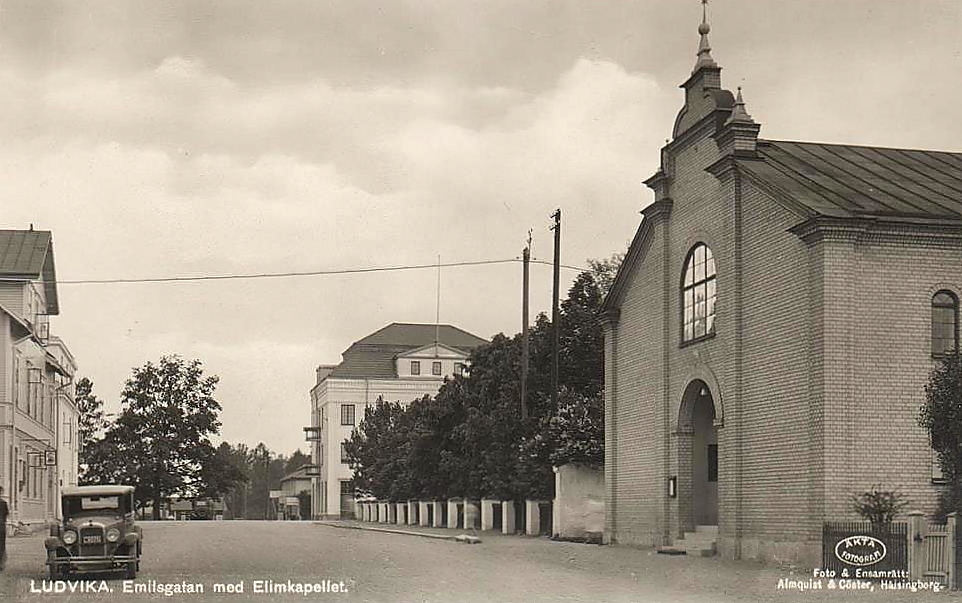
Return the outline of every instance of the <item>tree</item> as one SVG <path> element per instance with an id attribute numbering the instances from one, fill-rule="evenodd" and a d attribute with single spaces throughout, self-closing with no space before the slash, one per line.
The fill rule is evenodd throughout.
<path id="1" fill-rule="evenodd" d="M 528 374 L 528 421 L 521 421 L 520 399 L 521 336 L 495 335 L 489 343 L 472 350 L 470 375 L 450 378 L 434 397 L 414 401 L 406 406 L 381 402 L 367 410 L 346 448 L 358 490 L 382 498 L 442 498 L 450 496 L 547 497 L 553 492 L 553 465 L 571 461 L 596 466 L 604 462 L 603 335 L 596 317 L 622 257 L 618 255 L 592 263 L 593 270 L 578 274 L 559 310 L 559 376 L 563 393 L 557 409 L 551 407 L 550 382 L 552 328 L 547 316 L 540 313 L 530 334 L 530 364 Z"/>
<path id="2" fill-rule="evenodd" d="M 90 463 L 91 449 L 91 444 L 100 438 L 107 426 L 106 416 L 103 407 L 103 402 L 93 394 L 93 382 L 84 376 L 75 385 L 75 400 L 79 414 L 78 427 L 78 440 L 80 479 L 84 480 Z"/>
<path id="3" fill-rule="evenodd" d="M 309 454 L 304 453 L 298 448 L 287 460 L 285 466 L 285 475 L 292 473 L 300 468 L 304 465 L 311 463 L 311 458 Z"/>
<path id="4" fill-rule="evenodd" d="M 218 376 L 205 376 L 200 360 L 187 361 L 178 356 L 163 356 L 158 364 L 148 362 L 142 367 L 134 369 L 121 394 L 121 412 L 92 453 L 91 476 L 103 481 L 112 481 L 131 484 L 136 487 L 136 497 L 140 505 L 153 501 L 153 517 L 159 520 L 162 503 L 172 495 L 192 497 L 204 492 L 207 487 L 203 480 L 211 478 L 211 471 L 204 472 L 205 465 L 215 461 L 216 455 L 209 437 L 218 433 L 220 426 L 218 415 L 221 407 L 214 397 Z"/>
<path id="5" fill-rule="evenodd" d="M 588 262 L 590 272 L 593 276 L 603 297 L 607 294 L 613 284 L 615 278 L 626 255 L 625 251 L 614 254 L 607 258 L 601 260 L 589 259 Z"/>
<path id="6" fill-rule="evenodd" d="M 205 498 L 223 498 L 248 481 L 247 468 L 242 458 L 238 457 L 233 448 L 227 442 L 223 442 L 215 449 L 211 450 L 211 454 L 201 463 L 201 485 L 198 495 Z"/>
<path id="7" fill-rule="evenodd" d="M 932 447 L 936 452 L 940 466 L 949 486 L 942 494 L 940 509 L 942 515 L 954 511 L 962 513 L 962 356 L 958 351 L 945 356 L 931 375 L 929 381 L 925 387 L 926 400 L 920 411 L 919 424 L 928 430 Z"/>

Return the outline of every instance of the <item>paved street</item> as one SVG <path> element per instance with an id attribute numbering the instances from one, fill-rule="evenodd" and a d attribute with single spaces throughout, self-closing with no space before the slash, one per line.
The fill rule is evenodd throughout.
<path id="1" fill-rule="evenodd" d="M 547 540 L 484 534 L 482 544 L 468 545 L 413 536 L 334 528 L 310 523 L 241 521 L 233 522 L 144 522 L 145 542 L 143 569 L 133 586 L 155 589 L 153 593 L 138 594 L 124 593 L 122 575 L 92 576 L 82 583 L 99 589 L 103 578 L 111 593 L 31 593 L 31 584 L 39 591 L 45 576 L 42 536 L 8 540 L 10 557 L 6 572 L 0 578 L 0 591 L 4 600 L 25 601 L 124 601 L 128 600 L 207 601 L 255 600 L 288 601 L 323 600 L 351 602 L 436 601 L 470 602 L 609 601 L 619 602 L 818 601 L 924 601 L 947 595 L 840 591 L 802 592 L 776 589 L 779 578 L 803 579 L 809 576 L 747 563 L 658 555 L 649 550 L 552 542 Z M 258 594 L 253 592 L 255 579 L 281 583 L 344 584 L 347 593 L 326 592 L 307 594 Z M 162 587 L 184 583 L 203 585 L 204 594 L 163 594 Z M 214 584 L 233 584 L 244 582 L 243 594 L 214 593 Z"/>

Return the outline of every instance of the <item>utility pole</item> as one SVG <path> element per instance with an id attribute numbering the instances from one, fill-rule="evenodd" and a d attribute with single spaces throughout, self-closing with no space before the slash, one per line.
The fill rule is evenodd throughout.
<path id="1" fill-rule="evenodd" d="M 557 412 L 558 404 L 559 374 L 559 304 L 560 270 L 561 222 L 561 211 L 559 207 L 552 216 L 554 220 L 554 252 L 553 275 L 552 322 L 552 354 L 551 377 L 551 390 L 552 412 Z"/>
<path id="2" fill-rule="evenodd" d="M 527 400 L 527 384 L 529 365 L 529 273 L 531 238 L 531 232 L 529 229 L 527 244 L 523 251 L 523 289 L 522 312 L 522 351 L 520 385 L 520 409 L 522 422 L 526 420 L 528 415 Z"/>

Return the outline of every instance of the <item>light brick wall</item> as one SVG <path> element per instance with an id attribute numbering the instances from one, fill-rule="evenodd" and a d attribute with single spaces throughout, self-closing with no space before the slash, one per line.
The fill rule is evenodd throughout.
<path id="1" fill-rule="evenodd" d="M 932 454 L 926 431 L 917 425 L 919 411 L 925 399 L 924 387 L 936 362 L 931 356 L 931 298 L 937 290 L 948 289 L 962 295 L 962 247 L 910 236 L 869 236 L 860 237 L 853 245 L 848 284 L 839 284 L 852 299 L 842 319 L 851 324 L 850 373 L 849 400 L 837 399 L 837 406 L 826 404 L 826 415 L 832 418 L 838 440 L 826 441 L 827 515 L 852 515 L 847 499 L 851 494 L 879 483 L 886 489 L 899 487 L 911 502 L 911 508 L 930 514 L 936 509 L 938 488 L 931 483 Z"/>
<path id="2" fill-rule="evenodd" d="M 660 500 L 663 476 L 660 466 L 658 407 L 661 401 L 664 384 L 661 367 L 662 341 L 658 308 L 663 304 L 661 274 L 648 266 L 660 266 L 663 258 L 662 233 L 656 232 L 643 254 L 644 258 L 628 290 L 616 331 L 617 400 L 614 405 L 617 413 L 612 432 L 619 444 L 608 488 L 607 507 L 617 510 L 606 521 L 615 521 L 616 529 L 611 536 L 615 541 L 649 546 L 661 543 L 659 527 L 663 522 Z"/>
<path id="3" fill-rule="evenodd" d="M 804 240 L 787 230 L 806 219 L 741 175 L 712 176 L 704 170 L 719 159 L 717 146 L 706 134 L 674 149 L 666 165 L 672 203 L 670 215 L 653 219 L 638 263 L 624 292 L 618 322 L 607 331 L 606 365 L 608 462 L 606 468 L 609 540 L 638 545 L 665 544 L 681 533 L 690 493 L 682 482 L 676 501 L 665 499 L 667 477 L 684 473 L 685 436 L 675 433 L 685 387 L 696 377 L 709 384 L 719 418 L 719 548 L 724 556 L 817 563 L 823 520 L 852 518 L 850 495 L 875 483 L 903 489 L 917 509 L 932 513 L 939 488 L 930 484 L 931 454 L 925 433 L 916 424 L 926 381 L 934 363 L 930 356 L 930 301 L 936 290 L 949 288 L 962 297 L 962 248 L 957 241 L 898 235 L 826 235 Z M 695 243 L 705 242 L 714 252 L 717 269 L 716 337 L 682 347 L 680 286 L 685 256 Z"/>

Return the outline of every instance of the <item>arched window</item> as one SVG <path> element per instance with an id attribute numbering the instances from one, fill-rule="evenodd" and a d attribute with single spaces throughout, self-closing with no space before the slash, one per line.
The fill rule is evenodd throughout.
<path id="1" fill-rule="evenodd" d="M 959 300 L 952 292 L 942 290 L 936 293 L 932 299 L 932 356 L 939 356 L 957 349 L 959 345 L 959 331 L 958 327 L 959 313 Z"/>
<path id="2" fill-rule="evenodd" d="M 716 275 L 715 264 L 712 252 L 706 245 L 699 243 L 692 248 L 687 257 L 682 285 L 683 319 L 683 342 L 693 341 L 714 334 L 716 290 Z"/>

